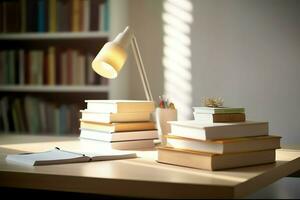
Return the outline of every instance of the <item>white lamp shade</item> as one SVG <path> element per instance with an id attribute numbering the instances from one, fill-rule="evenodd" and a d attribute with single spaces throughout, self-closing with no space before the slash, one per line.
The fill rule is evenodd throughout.
<path id="1" fill-rule="evenodd" d="M 107 42 L 100 51 L 95 58 L 92 63 L 92 67 L 95 72 L 100 75 L 107 78 L 112 79 L 117 77 L 119 72 L 122 68 L 127 58 L 127 54 L 125 50 L 122 46 L 115 42 Z"/>

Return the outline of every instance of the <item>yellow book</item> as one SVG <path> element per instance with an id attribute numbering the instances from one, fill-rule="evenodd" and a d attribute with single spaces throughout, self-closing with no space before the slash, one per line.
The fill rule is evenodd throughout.
<path id="1" fill-rule="evenodd" d="M 156 129 L 155 127 L 155 123 L 153 122 L 136 122 L 116 123 L 98 123 L 86 121 L 83 121 L 81 118 L 80 120 L 80 128 L 102 131 L 107 132 L 113 132 L 130 131 L 147 130 L 151 130 Z"/>
<path id="2" fill-rule="evenodd" d="M 78 0 L 73 0 L 72 3 L 72 31 L 74 32 L 78 32 L 80 29 L 80 1 Z"/>
<path id="3" fill-rule="evenodd" d="M 238 153 L 226 154 L 215 154 L 200 152 L 196 152 L 171 148 L 163 147 L 158 147 L 158 157 L 157 161 L 163 163 L 176 165 L 194 168 L 208 170 L 217 170 L 247 166 L 263 164 L 275 162 L 275 149 L 271 150 L 258 151 Z"/>
<path id="4" fill-rule="evenodd" d="M 49 11 L 48 9 L 49 15 L 49 32 L 56 32 L 56 25 L 57 27 L 56 22 L 57 15 L 56 10 L 56 1 L 58 0 L 50 0 L 49 3 L 49 9 L 48 7 Z"/>
<path id="5" fill-rule="evenodd" d="M 54 46 L 50 46 L 48 50 L 48 84 L 51 85 L 55 85 L 56 81 L 56 76 L 55 59 L 55 48 Z"/>

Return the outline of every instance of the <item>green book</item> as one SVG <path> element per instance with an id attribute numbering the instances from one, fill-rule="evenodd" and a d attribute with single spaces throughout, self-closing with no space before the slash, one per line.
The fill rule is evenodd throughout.
<path id="1" fill-rule="evenodd" d="M 245 113 L 245 109 L 243 108 L 224 107 L 193 107 L 195 113 L 199 113 L 216 114 L 233 113 Z"/>

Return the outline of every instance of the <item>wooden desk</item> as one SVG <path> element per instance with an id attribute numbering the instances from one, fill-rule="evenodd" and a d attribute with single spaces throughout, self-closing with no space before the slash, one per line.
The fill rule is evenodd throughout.
<path id="1" fill-rule="evenodd" d="M 300 150 L 283 149 L 277 150 L 276 155 L 277 162 L 272 164 L 241 168 L 223 171 L 212 172 L 158 163 L 155 160 L 157 155 L 155 150 L 144 150 L 136 151 L 140 158 L 108 161 L 54 165 L 32 167 L 12 164 L 5 161 L 6 154 L 28 151 L 40 151 L 47 150 L 56 146 L 71 150 L 85 148 L 95 148 L 90 145 L 82 143 L 78 138 L 68 137 L 32 136 L 16 135 L 0 135 L 0 187 L 8 187 L 38 189 L 57 191 L 80 192 L 84 193 L 108 195 L 117 195 L 131 197 L 174 198 L 236 198 L 243 197 L 281 178 L 289 175 L 300 170 Z"/>

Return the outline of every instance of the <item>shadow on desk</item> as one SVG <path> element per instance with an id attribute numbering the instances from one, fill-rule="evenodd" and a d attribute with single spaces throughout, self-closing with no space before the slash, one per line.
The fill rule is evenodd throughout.
<path id="1" fill-rule="evenodd" d="M 30 200 L 40 199 L 51 199 L 55 200 L 59 199 L 72 200 L 83 200 L 110 199 L 134 199 L 136 198 L 128 197 L 112 196 L 102 195 L 92 194 L 80 193 L 70 192 L 52 191 L 44 190 L 26 189 L 12 188 L 0 187 L 0 193 L 2 196 L 9 197 L 9 199 L 16 199 L 22 197 L 20 198 L 28 199 L 25 197 L 30 197 Z"/>

